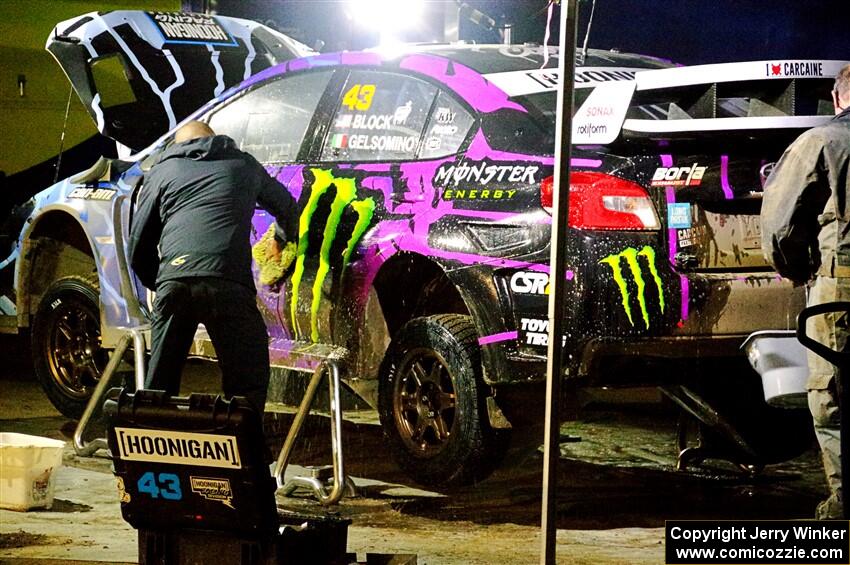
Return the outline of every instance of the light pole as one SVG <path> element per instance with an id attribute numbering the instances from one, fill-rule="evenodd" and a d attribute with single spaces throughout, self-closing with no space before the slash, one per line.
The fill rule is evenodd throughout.
<path id="1" fill-rule="evenodd" d="M 575 57 L 577 13 L 576 0 L 560 0 L 560 24 L 559 75 L 561 81 L 557 96 L 556 117 L 555 156 L 550 266 L 550 291 L 548 309 L 549 330 L 548 341 L 543 483 L 541 525 L 544 534 L 541 563 L 547 565 L 554 564 L 556 560 L 557 506 L 557 467 L 559 456 L 560 393 L 563 374 L 563 358 L 566 351 L 570 351 L 574 342 L 573 325 L 564 319 L 564 289 L 566 282 L 566 246 L 568 234 L 568 208 Z"/>

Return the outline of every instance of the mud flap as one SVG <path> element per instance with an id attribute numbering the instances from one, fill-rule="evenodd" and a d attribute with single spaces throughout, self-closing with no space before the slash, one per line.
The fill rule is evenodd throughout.
<path id="1" fill-rule="evenodd" d="M 486 399 L 487 412 L 490 425 L 493 429 L 511 429 L 512 426 L 498 405 L 495 398 L 489 395 Z"/>

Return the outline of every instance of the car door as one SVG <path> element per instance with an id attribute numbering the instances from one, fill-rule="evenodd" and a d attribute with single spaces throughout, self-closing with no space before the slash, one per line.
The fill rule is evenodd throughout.
<path id="1" fill-rule="evenodd" d="M 415 180 L 405 176 L 405 167 L 423 151 L 423 134 L 427 120 L 433 110 L 438 90 L 433 84 L 414 76 L 379 70 L 354 68 L 345 78 L 313 150 L 311 162 L 301 170 L 300 228 L 303 236 L 290 284 L 291 294 L 288 304 L 282 304 L 281 316 L 290 318 L 297 339 L 304 342 L 347 345 L 351 336 L 360 330 L 348 322 L 357 319 L 368 298 L 367 271 L 363 258 L 379 223 L 399 217 L 405 203 L 421 200 L 421 193 Z"/>
<path id="2" fill-rule="evenodd" d="M 233 138 L 239 148 L 253 155 L 299 203 L 299 208 L 305 204 L 298 180 L 302 166 L 299 162 L 306 146 L 310 143 L 317 119 L 316 110 L 333 75 L 333 70 L 321 69 L 283 75 L 266 81 L 239 95 L 204 118 L 215 132 Z M 296 337 L 290 318 L 279 316 L 280 304 L 286 301 L 290 288 L 288 277 L 276 285 L 264 285 L 259 282 L 259 266 L 255 262 L 253 269 L 262 312 L 271 337 L 290 341 Z M 255 245 L 270 230 L 275 218 L 259 206 L 254 213 L 251 243 Z"/>

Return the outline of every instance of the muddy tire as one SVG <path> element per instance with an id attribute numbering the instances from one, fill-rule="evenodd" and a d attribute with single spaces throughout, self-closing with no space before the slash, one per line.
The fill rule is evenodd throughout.
<path id="1" fill-rule="evenodd" d="M 90 397 L 108 362 L 108 352 L 101 348 L 101 337 L 99 303 L 99 289 L 97 277 L 68 276 L 57 280 L 48 287 L 37 309 L 32 330 L 32 351 L 35 374 L 50 401 L 63 415 L 77 420 L 82 414 Z"/>
<path id="2" fill-rule="evenodd" d="M 500 450 L 488 421 L 484 383 L 481 377 L 481 362 L 476 330 L 468 316 L 446 314 L 413 319 L 405 324 L 393 338 L 380 369 L 379 394 L 379 414 L 388 446 L 402 470 L 420 484 L 445 486 L 468 484 L 485 478 L 500 459 Z"/>

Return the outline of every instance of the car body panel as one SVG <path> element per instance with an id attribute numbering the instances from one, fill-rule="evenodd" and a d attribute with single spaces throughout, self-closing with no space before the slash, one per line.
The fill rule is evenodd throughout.
<path id="1" fill-rule="evenodd" d="M 18 322 L 21 327 L 28 325 L 28 316 L 34 313 L 27 307 L 30 303 L 26 291 L 29 286 L 28 277 L 32 276 L 33 241 L 30 235 L 42 221 L 50 221 L 52 213 L 61 212 L 75 219 L 82 228 L 91 246 L 100 286 L 101 320 L 104 331 L 104 342 L 106 346 L 112 345 L 119 339 L 116 329 L 145 323 L 135 303 L 135 293 L 126 274 L 126 267 L 122 270 L 119 265 L 127 266 L 122 245 L 128 235 L 129 217 L 129 198 L 136 184 L 142 177 L 137 165 L 109 178 L 81 181 L 76 180 L 80 175 L 64 180 L 36 195 L 34 209 L 21 234 L 19 244 L 21 251 L 15 265 L 15 288 L 19 289 L 17 296 L 17 310 Z M 114 231 L 117 225 L 122 229 L 118 232 Z"/>
<path id="2" fill-rule="evenodd" d="M 105 13 L 93 12 L 58 23 L 47 40 L 46 48 L 57 60 L 101 132 L 128 147 L 138 150 L 144 148 L 195 110 L 203 103 L 265 68 L 289 59 L 311 55 L 313 51 L 288 37 L 255 22 L 235 18 L 177 12 L 147 12 L 120 10 Z"/>

